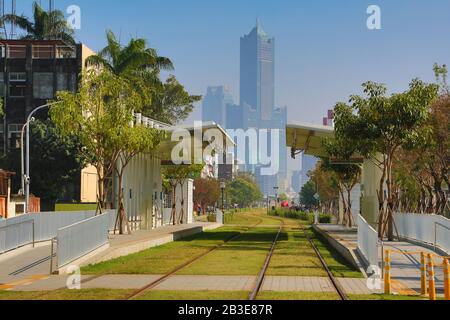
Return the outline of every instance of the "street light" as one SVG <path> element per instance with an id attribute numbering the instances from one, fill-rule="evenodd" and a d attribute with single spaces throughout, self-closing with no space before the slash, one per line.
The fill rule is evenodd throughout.
<path id="1" fill-rule="evenodd" d="M 222 212 L 226 212 L 224 210 L 224 192 L 226 188 L 226 182 L 222 181 L 220 184 L 220 186 L 222 193 Z"/>
<path id="2" fill-rule="evenodd" d="M 278 193 L 279 187 L 277 186 L 278 187 L 274 187 L 275 193 L 275 208 L 279 207 L 278 206 Z"/>
<path id="3" fill-rule="evenodd" d="M 62 102 L 55 102 L 53 103 L 49 103 L 38 107 L 32 111 L 29 115 L 25 124 L 22 129 L 21 148 L 21 153 L 23 156 L 23 132 L 26 128 L 26 174 L 22 174 L 22 188 L 25 189 L 25 213 L 29 212 L 30 188 L 31 179 L 30 178 L 30 125 L 34 120 L 34 115 L 39 111 L 48 108 Z M 23 161 L 22 163 L 22 172 L 23 170 Z"/>

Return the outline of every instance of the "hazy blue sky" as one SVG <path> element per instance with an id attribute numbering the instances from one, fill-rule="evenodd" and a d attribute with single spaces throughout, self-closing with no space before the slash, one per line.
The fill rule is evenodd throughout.
<path id="1" fill-rule="evenodd" d="M 145 37 L 163 55 L 170 57 L 175 63 L 175 74 L 193 94 L 204 94 L 208 85 L 228 84 L 237 101 L 239 96 L 239 40 L 242 35 L 251 31 L 258 16 L 265 30 L 276 38 L 276 101 L 279 106 L 289 106 L 289 119 L 312 122 L 320 122 L 327 109 L 359 89 L 362 82 L 372 80 L 386 83 L 392 91 L 403 90 L 414 76 L 433 81 L 432 66 L 434 62 L 450 64 L 450 0 L 391 0 L 387 1 L 373 0 L 314 0 L 309 1 L 289 0 L 167 0 L 163 1 L 145 0 L 114 1 L 104 0 L 55 0 L 55 7 L 64 10 L 70 4 L 80 5 L 82 12 L 82 29 L 77 32 L 77 38 L 95 50 L 103 47 L 105 29 L 110 28 L 119 35 L 124 42 L 131 36 Z M 366 26 L 367 15 L 366 10 L 369 4 L 380 5 L 382 12 L 382 31 L 369 31 Z M 32 0 L 19 0 L 18 12 L 30 13 Z M 45 7 L 49 1 L 41 0 Z"/>

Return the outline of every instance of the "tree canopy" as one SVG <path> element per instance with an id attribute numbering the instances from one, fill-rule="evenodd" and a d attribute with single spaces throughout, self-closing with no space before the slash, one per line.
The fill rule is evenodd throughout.
<path id="1" fill-rule="evenodd" d="M 58 10 L 46 11 L 35 1 L 33 3 L 33 18 L 31 19 L 23 15 L 9 14 L 4 15 L 0 20 L 0 24 L 12 24 L 26 32 L 22 39 L 45 40 L 62 40 L 70 44 L 75 44 L 74 34 L 74 30 L 70 28 L 62 11 Z"/>

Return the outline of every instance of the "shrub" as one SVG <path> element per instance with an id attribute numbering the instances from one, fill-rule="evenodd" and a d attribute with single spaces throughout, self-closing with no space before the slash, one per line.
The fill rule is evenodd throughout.
<path id="1" fill-rule="evenodd" d="M 319 217 L 319 223 L 324 224 L 330 224 L 332 219 L 331 215 L 327 214 L 321 214 Z"/>

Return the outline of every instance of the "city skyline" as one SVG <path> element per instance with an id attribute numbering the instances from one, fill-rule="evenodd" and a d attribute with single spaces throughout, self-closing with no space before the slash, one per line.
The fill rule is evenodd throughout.
<path id="1" fill-rule="evenodd" d="M 323 115 L 338 101 L 347 101 L 349 95 L 365 81 L 372 80 L 385 83 L 392 92 L 402 91 L 411 78 L 419 77 L 428 82 L 434 81 L 432 67 L 435 62 L 450 65 L 450 43 L 442 40 L 446 38 L 446 31 L 450 29 L 450 1 L 436 0 L 432 2 L 403 0 L 393 1 L 380 0 L 375 3 L 380 6 L 382 15 L 382 30 L 368 30 L 366 26 L 367 8 L 373 2 L 347 0 L 343 3 L 322 0 L 309 2 L 289 0 L 279 1 L 214 1 L 198 0 L 186 2 L 173 0 L 164 2 L 133 0 L 129 6 L 116 1 L 56 0 L 55 7 L 64 11 L 70 5 L 80 5 L 82 16 L 81 30 L 76 31 L 77 39 L 97 51 L 104 47 L 105 30 L 110 28 L 120 36 L 123 43 L 133 36 L 148 38 L 150 47 L 155 47 L 161 55 L 171 57 L 175 65 L 174 75 L 194 94 L 203 94 L 207 85 L 228 85 L 235 101 L 239 101 L 239 36 L 254 25 L 256 17 L 260 18 L 266 28 L 277 40 L 278 54 L 275 58 L 277 67 L 275 76 L 277 80 L 275 101 L 278 106 L 289 106 L 288 117 L 292 120 L 321 123 Z M 17 2 L 17 12 L 30 16 L 32 0 Z M 191 123 L 201 118 L 201 103 L 187 122 Z M 162 16 L 160 12 L 170 12 Z"/>

